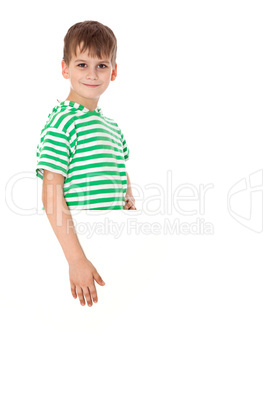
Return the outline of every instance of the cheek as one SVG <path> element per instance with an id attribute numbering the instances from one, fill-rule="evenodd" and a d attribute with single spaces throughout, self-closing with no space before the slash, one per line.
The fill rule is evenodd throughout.
<path id="1" fill-rule="evenodd" d="M 111 71 L 110 71 L 106 73 L 105 77 L 105 81 L 109 83 L 111 79 L 111 75 L 112 75 Z"/>
<path id="2" fill-rule="evenodd" d="M 78 71 L 74 71 L 73 73 L 72 71 L 71 79 L 74 81 L 79 81 L 83 76 L 83 74 L 82 73 Z"/>

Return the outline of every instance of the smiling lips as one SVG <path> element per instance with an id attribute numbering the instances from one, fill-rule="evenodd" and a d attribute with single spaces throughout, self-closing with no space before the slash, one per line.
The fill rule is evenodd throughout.
<path id="1" fill-rule="evenodd" d="M 88 87 L 93 88 L 100 86 L 98 85 L 96 85 L 86 84 L 84 82 L 83 86 L 84 85 Z"/>

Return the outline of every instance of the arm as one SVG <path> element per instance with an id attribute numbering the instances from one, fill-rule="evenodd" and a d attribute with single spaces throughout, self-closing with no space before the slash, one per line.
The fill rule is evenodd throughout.
<path id="1" fill-rule="evenodd" d="M 127 188 L 125 200 L 126 203 L 124 209 L 129 210 L 136 210 L 135 204 L 135 200 L 133 196 L 132 191 L 130 179 L 128 173 L 126 173 L 127 175 Z"/>
<path id="2" fill-rule="evenodd" d="M 66 203 L 63 193 L 64 176 L 44 169 L 42 196 L 42 200 L 46 214 L 63 251 L 69 265 L 69 272 L 72 296 L 77 297 L 76 291 L 77 291 L 81 305 L 84 305 L 84 295 L 89 306 L 92 306 L 91 296 L 94 302 L 97 302 L 97 294 L 95 286 L 94 279 L 101 285 L 105 284 L 94 266 L 86 257 L 82 249 L 75 231 L 71 213 Z"/>

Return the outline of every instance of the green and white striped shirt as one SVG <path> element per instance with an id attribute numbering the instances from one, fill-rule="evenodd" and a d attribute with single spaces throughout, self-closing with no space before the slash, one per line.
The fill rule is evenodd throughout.
<path id="1" fill-rule="evenodd" d="M 70 101 L 64 101 L 54 108 L 41 132 L 36 154 L 37 158 L 36 176 L 43 179 L 44 169 L 61 174 L 65 177 L 63 189 L 65 199 L 69 209 L 91 210 L 124 209 L 127 186 L 127 181 L 125 161 L 129 159 L 129 151 L 123 134 L 117 124 L 111 119 L 104 116 L 98 107 L 92 112 L 80 104 Z"/>

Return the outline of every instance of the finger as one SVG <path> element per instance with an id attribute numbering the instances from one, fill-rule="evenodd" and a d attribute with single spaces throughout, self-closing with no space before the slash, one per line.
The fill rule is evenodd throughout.
<path id="1" fill-rule="evenodd" d="M 127 208 L 128 210 L 131 209 L 134 204 L 130 201 L 127 203 Z"/>
<path id="2" fill-rule="evenodd" d="M 87 301 L 88 306 L 92 306 L 93 302 L 92 304 L 91 295 L 88 287 L 83 287 L 82 290 L 83 288 L 83 292 L 85 297 Z"/>
<path id="3" fill-rule="evenodd" d="M 128 200 L 125 205 L 125 209 L 129 209 L 131 206 L 131 202 L 132 201 Z"/>
<path id="4" fill-rule="evenodd" d="M 73 282 L 69 282 L 71 283 L 71 290 L 72 296 L 76 299 L 77 298 L 76 289 L 76 288 Z"/>
<path id="5" fill-rule="evenodd" d="M 131 209 L 133 207 L 135 207 L 134 201 L 133 200 L 129 200 L 129 204 L 130 208 L 129 209 Z"/>
<path id="6" fill-rule="evenodd" d="M 98 299 L 97 296 L 97 292 L 95 287 L 94 282 L 88 285 L 90 286 L 88 286 L 93 302 L 97 303 Z"/>
<path id="7" fill-rule="evenodd" d="M 102 278 L 97 271 L 95 274 L 94 272 L 94 278 L 96 282 L 100 285 L 104 286 L 105 284 L 105 283 Z"/>
<path id="8" fill-rule="evenodd" d="M 80 288 L 82 287 L 77 286 L 77 292 L 79 300 L 81 305 L 85 305 L 85 302 L 82 289 Z"/>

